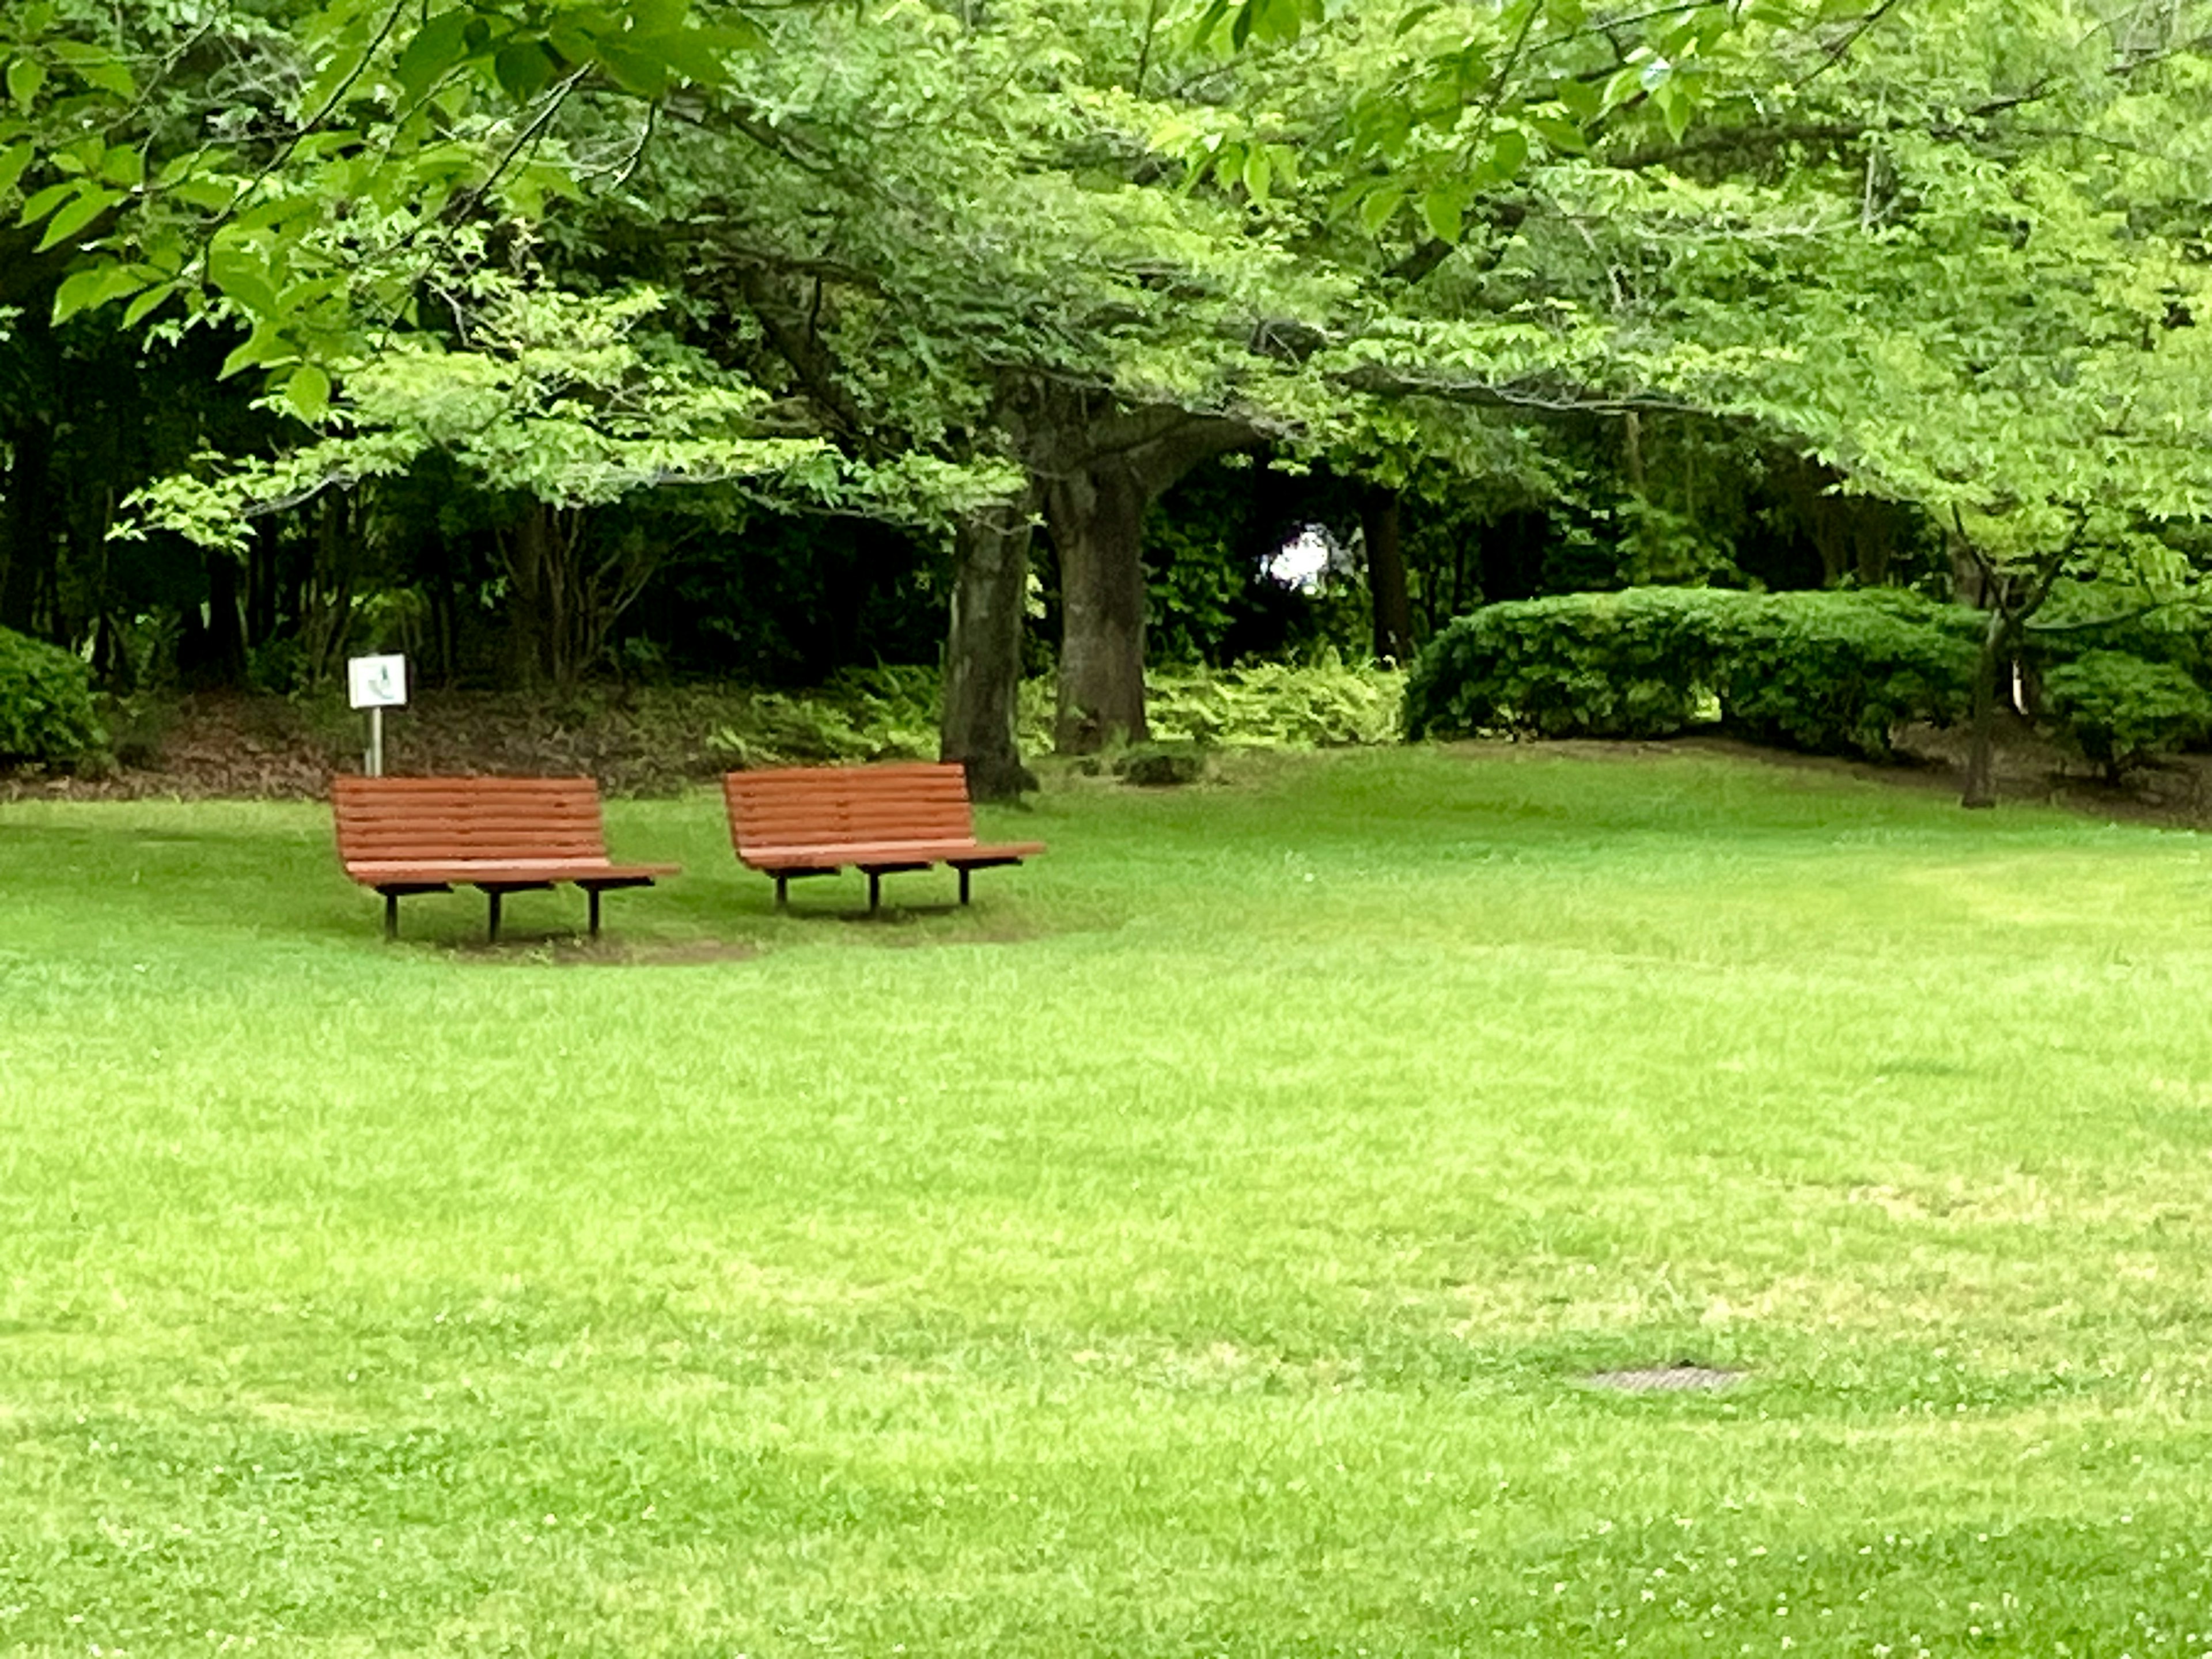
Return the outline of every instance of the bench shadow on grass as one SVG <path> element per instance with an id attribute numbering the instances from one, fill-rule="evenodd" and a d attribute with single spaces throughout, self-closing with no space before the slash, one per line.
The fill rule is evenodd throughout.
<path id="1" fill-rule="evenodd" d="M 599 967 L 696 966 L 752 960 L 790 946 L 830 940 L 897 948 L 1017 945 L 1046 938 L 1054 930 L 1019 916 L 980 917 L 973 927 L 954 930 L 930 925 L 964 914 L 957 902 L 934 905 L 885 905 L 880 911 L 824 909 L 745 914 L 746 921 L 772 921 L 775 932 L 769 938 L 642 937 L 610 927 L 598 940 L 574 928 L 504 926 L 496 944 L 485 939 L 481 931 L 402 936 L 396 948 L 425 950 L 469 965 Z"/>
<path id="2" fill-rule="evenodd" d="M 495 945 L 478 937 L 417 941 L 453 959 L 476 965 L 591 967 L 669 967 L 701 966 L 751 960 L 763 954 L 763 947 L 752 941 L 709 939 L 636 939 L 605 933 L 596 940 L 579 933 L 505 930 Z"/>

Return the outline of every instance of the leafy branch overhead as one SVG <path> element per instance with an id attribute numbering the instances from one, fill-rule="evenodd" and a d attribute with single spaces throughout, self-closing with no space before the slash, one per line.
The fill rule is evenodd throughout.
<path id="1" fill-rule="evenodd" d="M 298 506 L 325 489 L 402 476 L 428 454 L 443 455 L 484 489 L 568 510 L 607 505 L 641 489 L 725 485 L 789 504 L 922 520 L 1003 495 L 1008 480 L 989 466 L 965 469 L 908 456 L 872 467 L 845 459 L 815 437 L 777 435 L 767 394 L 646 323 L 665 306 L 665 297 L 643 289 L 587 298 L 494 273 L 477 273 L 464 292 L 441 294 L 460 322 L 454 343 L 415 334 L 345 369 L 319 439 L 275 459 L 244 462 L 210 454 L 197 472 L 160 480 L 127 501 L 126 535 L 167 529 L 207 546 L 242 550 L 252 519 Z"/>
<path id="2" fill-rule="evenodd" d="M 356 350 L 379 329 L 413 320 L 422 280 L 445 255 L 451 229 L 483 211 L 530 217 L 577 188 L 577 167 L 553 136 L 558 112 L 577 96 L 605 96 L 643 108 L 678 87 L 714 83 L 730 56 L 757 46 L 762 31 L 740 10 L 698 15 L 688 0 L 647 0 L 619 5 L 569 0 L 336 1 L 277 11 L 218 3 L 123 27 L 79 0 L 40 0 L 0 12 L 0 198 L 18 191 L 25 252 L 74 265 L 53 295 L 53 320 L 124 301 L 130 327 L 169 307 L 234 319 L 247 333 L 224 370 L 260 369 L 312 418 L 328 399 L 327 363 Z"/>

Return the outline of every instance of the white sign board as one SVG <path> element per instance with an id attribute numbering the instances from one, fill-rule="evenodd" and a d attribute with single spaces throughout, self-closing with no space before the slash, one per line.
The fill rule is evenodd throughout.
<path id="1" fill-rule="evenodd" d="M 407 701 L 405 658 L 397 654 L 353 658 L 349 660 L 350 706 L 356 709 L 404 706 Z"/>

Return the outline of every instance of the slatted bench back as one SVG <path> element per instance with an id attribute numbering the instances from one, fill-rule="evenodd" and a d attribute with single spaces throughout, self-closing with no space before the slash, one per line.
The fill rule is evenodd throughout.
<path id="1" fill-rule="evenodd" d="M 342 862 L 351 865 L 561 860 L 605 860 L 606 854 L 599 794 L 592 778 L 376 778 L 342 775 L 333 781 L 333 800 L 337 845 Z"/>
<path id="2" fill-rule="evenodd" d="M 839 768 L 776 769 L 730 773 L 724 777 L 733 841 L 739 855 L 772 853 L 781 848 L 975 842 L 973 818 L 963 768 L 957 763 L 910 763 Z"/>

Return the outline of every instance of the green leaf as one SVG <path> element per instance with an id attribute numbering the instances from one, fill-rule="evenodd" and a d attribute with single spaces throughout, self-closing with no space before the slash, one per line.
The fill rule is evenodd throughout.
<path id="1" fill-rule="evenodd" d="M 301 418 L 312 423 L 319 420 L 327 410 L 331 392 L 331 385 L 328 374 L 315 364 L 303 364 L 284 383 L 283 391 L 287 399 Z"/>
<path id="2" fill-rule="evenodd" d="M 658 97 L 665 92 L 671 77 L 670 65 L 656 52 L 640 50 L 638 45 L 606 40 L 598 45 L 599 59 L 616 82 L 624 89 L 645 97 Z"/>
<path id="3" fill-rule="evenodd" d="M 1441 188 L 1426 192 L 1420 204 L 1424 220 L 1431 232 L 1439 240 L 1455 246 L 1463 232 L 1462 210 L 1455 191 Z"/>
<path id="4" fill-rule="evenodd" d="M 270 318 L 281 310 L 277 293 L 262 263 L 229 240 L 218 240 L 208 255 L 209 276 L 216 288 L 258 318 Z"/>
<path id="5" fill-rule="evenodd" d="M 501 49 L 495 59 L 494 71 L 500 86 L 516 100 L 526 101 L 533 97 L 554 79 L 556 66 L 544 45 L 533 40 L 514 43 Z"/>
<path id="6" fill-rule="evenodd" d="M 1406 191 L 1402 185 L 1386 183 L 1369 193 L 1360 204 L 1360 220 L 1363 226 L 1370 235 L 1378 234 L 1392 219 L 1405 199 Z"/>
<path id="7" fill-rule="evenodd" d="M 675 33 L 682 28 L 690 13 L 690 0 L 629 0 L 624 9 L 630 33 L 636 35 L 659 35 Z"/>
<path id="8" fill-rule="evenodd" d="M 351 45 L 331 58 L 301 94 L 301 108 L 308 116 L 322 112 L 360 69 L 367 54 L 362 46 Z"/>
<path id="9" fill-rule="evenodd" d="M 27 112 L 46 80 L 47 72 L 44 65 L 33 59 L 25 58 L 16 59 L 9 64 L 6 73 L 6 82 L 9 94 L 20 110 Z"/>
<path id="10" fill-rule="evenodd" d="M 127 267 L 105 263 L 73 273 L 58 286 L 52 309 L 51 322 L 57 327 L 78 313 L 89 310 L 141 289 L 143 282 Z"/>
<path id="11" fill-rule="evenodd" d="M 1595 82 L 1576 80 L 1566 80 L 1559 82 L 1554 89 L 1554 95 L 1564 107 L 1578 121 L 1588 121 L 1601 113 L 1605 105 L 1604 91 L 1601 86 Z"/>
<path id="12" fill-rule="evenodd" d="M 142 184 L 145 176 L 145 158 L 142 151 L 127 145 L 107 149 L 99 167 L 100 176 L 114 185 L 133 188 Z"/>
<path id="13" fill-rule="evenodd" d="M 1529 152 L 1527 136 L 1517 128 L 1506 128 L 1498 131 L 1492 139 L 1487 169 L 1497 182 L 1503 183 L 1516 176 L 1526 162 Z"/>
<path id="14" fill-rule="evenodd" d="M 692 30 L 626 40 L 617 50 L 627 52 L 638 60 L 653 59 L 664 73 L 670 70 L 696 84 L 715 86 L 726 79 L 720 38 L 725 31 Z"/>
<path id="15" fill-rule="evenodd" d="M 64 38 L 49 42 L 49 50 L 78 77 L 88 85 L 125 99 L 137 96 L 136 79 L 122 60 L 108 50 Z"/>
<path id="16" fill-rule="evenodd" d="M 165 193 L 178 201 L 204 211 L 220 213 L 230 207 L 236 193 L 230 185 L 209 178 L 185 178 L 169 186 Z"/>
<path id="17" fill-rule="evenodd" d="M 69 239 L 91 224 L 99 216 L 124 199 L 124 192 L 88 185 L 80 187 L 81 194 L 54 214 L 35 250 L 42 252 Z"/>
<path id="18" fill-rule="evenodd" d="M 0 196 L 14 188 L 33 158 L 34 149 L 27 142 L 17 144 L 0 154 Z"/>
<path id="19" fill-rule="evenodd" d="M 18 221 L 19 226 L 28 226 L 43 218 L 80 188 L 78 181 L 70 181 L 48 186 L 34 193 L 26 201 Z"/>
<path id="20" fill-rule="evenodd" d="M 1530 113 L 1522 118 L 1528 128 L 1540 137 L 1553 152 L 1563 155 L 1580 155 L 1587 152 L 1589 146 L 1587 139 L 1577 123 L 1561 116 Z"/>
<path id="21" fill-rule="evenodd" d="M 225 380 L 247 368 L 280 362 L 292 355 L 281 329 L 273 323 L 264 322 L 255 328 L 247 340 L 228 355 L 220 369 L 218 378 Z"/>
<path id="22" fill-rule="evenodd" d="M 176 283 L 162 283 L 145 289 L 133 300 L 124 313 L 123 323 L 125 329 L 135 328 L 176 291 Z"/>
<path id="23" fill-rule="evenodd" d="M 417 102 L 465 56 L 465 33 L 469 14 L 460 9 L 449 9 L 428 20 L 408 42 L 394 65 L 393 73 L 410 101 Z"/>
<path id="24" fill-rule="evenodd" d="M 1273 165 L 1266 148 L 1261 145 L 1254 145 L 1247 156 L 1243 169 L 1243 183 L 1255 204 L 1264 204 L 1267 198 L 1273 176 Z"/>

